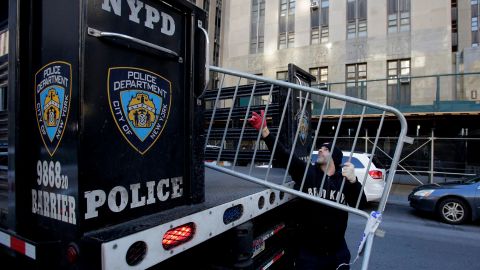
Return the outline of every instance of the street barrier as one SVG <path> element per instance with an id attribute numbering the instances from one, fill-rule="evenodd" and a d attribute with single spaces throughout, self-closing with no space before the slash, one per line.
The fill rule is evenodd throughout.
<path id="1" fill-rule="evenodd" d="M 404 143 L 411 143 L 413 140 L 407 136 L 407 123 L 403 115 L 395 108 L 306 86 L 304 79 L 294 76 L 299 84 L 272 79 L 217 67 L 211 66 L 210 71 L 214 73 L 213 78 L 219 78 L 220 82 L 218 88 L 206 91 L 205 96 L 207 107 L 206 117 L 210 118 L 208 125 L 206 152 L 211 151 L 213 147 L 216 155 L 215 162 L 207 162 L 206 167 L 231 175 L 308 200 L 355 214 L 366 219 L 364 234 L 361 239 L 354 263 L 362 254 L 363 258 L 362 268 L 367 270 L 374 236 L 382 217 Z M 388 171 L 384 190 L 376 211 L 368 213 L 359 208 L 361 194 L 359 193 L 356 205 L 340 204 L 340 195 L 333 200 L 324 199 L 315 194 L 311 195 L 300 191 L 305 183 L 306 172 L 309 166 L 315 166 L 312 162 L 312 154 L 317 147 L 320 130 L 327 128 L 321 125 L 327 104 L 334 104 L 341 108 L 335 128 L 335 133 L 330 139 L 333 149 L 336 144 L 345 114 L 345 110 L 352 107 L 362 112 L 357 119 L 355 136 L 349 153 L 355 152 L 362 125 L 367 110 L 378 115 L 379 123 L 376 136 L 372 137 L 374 143 L 364 179 L 366 178 L 374 156 L 383 123 L 386 117 L 399 123 L 398 135 L 396 137 L 396 145 Z M 289 134 L 293 132 L 292 141 L 289 145 L 290 154 L 282 185 L 269 181 L 269 170 L 275 165 L 274 156 L 279 141 L 285 141 L 285 133 Z M 258 112 L 264 110 L 267 121 L 275 139 L 272 151 L 267 151 L 261 140 L 261 127 L 258 132 L 249 126 L 247 122 L 253 111 Z M 306 168 L 299 190 L 288 187 L 285 184 L 291 162 L 294 156 L 304 159 Z M 308 138 L 310 133 L 309 111 L 311 111 L 312 99 L 323 103 L 319 116 L 319 121 L 315 129 L 313 138 Z M 259 161 L 267 168 L 264 178 L 253 177 L 251 173 L 254 166 L 258 165 Z M 249 170 L 239 170 L 239 161 L 247 158 L 252 160 L 248 161 Z M 245 156 L 245 146 L 252 144 L 244 142 L 254 140 L 252 152 Z M 215 132 L 218 146 L 209 144 L 212 140 Z M 346 180 L 344 176 L 339 194 L 343 191 Z M 221 166 L 225 160 L 230 160 L 229 166 Z M 242 80 L 254 83 L 247 85 L 241 85 Z M 318 190 L 322 190 L 325 180 L 325 175 Z M 232 135 L 236 140 L 226 142 Z M 234 87 L 223 87 L 233 83 Z M 309 151 L 297 151 L 301 148 Z M 362 189 L 368 184 L 366 180 Z M 254 137 L 251 132 L 257 132 Z"/>

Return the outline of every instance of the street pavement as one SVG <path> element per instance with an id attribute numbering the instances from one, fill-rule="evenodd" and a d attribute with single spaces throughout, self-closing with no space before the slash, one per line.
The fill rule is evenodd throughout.
<path id="1" fill-rule="evenodd" d="M 416 187 L 415 185 L 395 184 L 393 184 L 391 188 L 389 196 L 387 202 L 388 204 L 403 205 L 409 205 L 408 198 L 408 196 L 412 190 Z"/>
<path id="2" fill-rule="evenodd" d="M 440 270 L 476 270 L 480 269 L 480 258 L 477 254 L 480 249 L 480 221 L 473 222 L 462 225 L 451 225 L 443 223 L 433 216 L 419 213 L 409 206 L 407 196 L 415 186 L 411 185 L 393 185 L 383 216 L 383 221 L 378 228 L 385 232 L 384 237 L 375 237 L 374 240 L 368 270 L 380 270 L 384 269 L 393 270 L 413 269 Z M 348 229 L 346 235 L 346 240 L 352 254 L 352 262 L 355 257 L 359 241 L 362 235 L 366 222 L 365 218 L 350 213 Z M 363 255 L 352 265 L 351 270 L 362 269 Z M 375 210 L 375 204 L 371 210 Z"/>

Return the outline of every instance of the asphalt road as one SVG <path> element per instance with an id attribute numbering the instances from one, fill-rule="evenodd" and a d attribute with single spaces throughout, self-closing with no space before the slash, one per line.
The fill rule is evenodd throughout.
<path id="1" fill-rule="evenodd" d="M 383 220 L 379 228 L 387 232 L 383 238 L 375 237 L 368 269 L 374 270 L 378 269 L 399 270 L 411 269 L 454 270 L 460 269 L 465 270 L 471 269 L 476 270 L 480 269 L 480 222 L 454 226 L 442 223 L 430 216 L 418 214 L 406 204 L 388 204 L 384 213 Z M 365 223 L 366 219 L 350 214 L 349 225 L 346 236 L 353 260 Z M 351 270 L 361 269 L 363 257 L 361 257 L 352 265 Z"/>

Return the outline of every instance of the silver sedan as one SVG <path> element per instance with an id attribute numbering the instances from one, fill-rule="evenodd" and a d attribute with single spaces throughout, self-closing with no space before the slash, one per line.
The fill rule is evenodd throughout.
<path id="1" fill-rule="evenodd" d="M 480 176 L 478 175 L 468 180 L 438 184 L 429 184 L 416 187 L 410 194 L 408 198 L 411 207 L 424 212 L 432 212 L 439 216 L 442 221 L 451 224 L 461 224 L 471 220 L 475 220 L 480 218 Z"/>

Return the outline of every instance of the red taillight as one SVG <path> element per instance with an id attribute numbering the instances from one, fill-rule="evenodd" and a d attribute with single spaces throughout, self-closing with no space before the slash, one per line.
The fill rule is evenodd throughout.
<path id="1" fill-rule="evenodd" d="M 373 179 L 383 179 L 383 175 L 382 171 L 376 170 L 371 170 L 370 169 L 369 174 Z"/>
<path id="2" fill-rule="evenodd" d="M 167 250 L 171 249 L 186 242 L 187 242 L 192 239 L 195 233 L 195 224 L 193 223 L 189 223 L 182 225 L 167 231 L 163 237 L 162 243 L 163 247 Z"/>
<path id="3" fill-rule="evenodd" d="M 78 259 L 79 253 L 77 245 L 73 244 L 70 244 L 67 249 L 66 254 L 67 260 L 70 264 L 74 264 Z"/>

